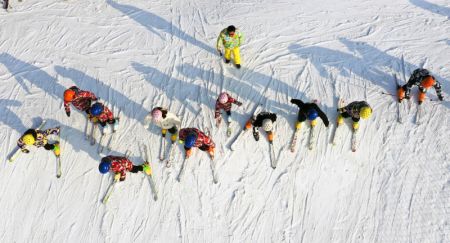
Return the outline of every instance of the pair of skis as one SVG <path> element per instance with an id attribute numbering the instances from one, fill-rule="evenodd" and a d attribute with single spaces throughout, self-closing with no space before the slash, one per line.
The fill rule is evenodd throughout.
<path id="1" fill-rule="evenodd" d="M 111 130 L 112 130 L 110 134 L 109 133 L 109 138 L 105 144 L 102 144 L 103 139 L 108 135 L 103 129 L 101 136 L 99 140 L 98 147 L 98 154 L 101 154 L 106 146 L 108 152 L 110 152 L 112 150 L 112 146 L 113 146 L 115 142 L 115 138 L 117 135 L 117 131 L 119 127 L 120 117 L 120 109 L 119 112 L 118 117 L 115 118 L 115 122 L 112 126 Z"/>
<path id="2" fill-rule="evenodd" d="M 232 134 L 232 121 L 228 120 L 230 119 L 229 116 L 227 122 L 226 120 L 227 125 L 227 129 L 226 133 L 227 137 L 230 137 Z M 223 119 L 219 118 L 216 123 L 216 127 L 219 128 L 220 128 L 220 125 L 222 120 Z"/>
<path id="3" fill-rule="evenodd" d="M 337 121 L 336 124 L 337 122 L 334 134 L 332 141 L 332 144 L 335 145 L 340 141 L 337 140 L 340 140 L 342 135 L 342 128 L 340 127 L 344 126 L 343 124 L 339 124 Z M 358 144 L 358 132 L 357 134 L 358 129 L 352 129 L 351 146 L 351 148 L 352 152 L 356 152 Z M 340 98 L 339 97 L 338 106 L 339 108 L 343 108 L 345 106 L 345 102 L 344 99 Z M 339 117 L 339 112 L 338 115 Z"/>
<path id="4" fill-rule="evenodd" d="M 175 152 L 176 145 L 174 141 L 173 143 L 172 140 L 170 146 L 169 144 L 168 156 L 167 161 L 166 158 L 166 153 L 167 155 L 166 149 L 167 145 L 166 144 L 166 137 L 162 137 L 161 139 L 161 143 L 160 152 L 159 158 L 162 163 L 162 161 L 166 160 L 166 166 L 168 168 L 170 168 L 172 164 Z"/>
<path id="5" fill-rule="evenodd" d="M 149 175 L 145 175 L 148 179 L 153 196 L 153 198 L 156 202 L 158 199 L 158 192 L 155 181 L 154 182 L 153 172 L 150 161 L 151 156 L 150 155 L 147 145 L 144 145 L 144 156 L 140 155 L 145 158 L 145 163 L 148 163 L 148 165 L 151 169 L 151 173 Z M 102 201 L 103 204 L 107 204 L 110 198 L 114 191 L 116 186 L 120 179 L 114 179 L 114 181 L 112 182 L 108 188 L 106 193 Z M 129 152 L 128 150 L 125 156 L 128 158 L 129 156 Z"/>
<path id="6" fill-rule="evenodd" d="M 310 129 L 309 138 L 308 150 L 313 150 L 315 146 L 317 138 L 316 129 L 315 130 L 315 125 L 311 125 Z M 296 128 L 292 137 L 292 139 L 289 148 L 292 153 L 294 153 L 296 149 L 297 140 L 301 130 L 300 128 Z"/>
<path id="7" fill-rule="evenodd" d="M 274 170 L 276 168 L 278 160 L 275 153 L 275 150 L 273 142 L 269 142 L 269 151 L 271 166 Z M 244 127 L 230 146 L 231 151 L 235 151 L 238 143 L 248 132 L 248 131 L 252 129 L 247 129 L 244 125 Z"/>
<path id="8" fill-rule="evenodd" d="M 217 184 L 218 182 L 218 180 L 216 174 L 215 168 L 216 164 L 214 158 L 214 156 L 211 156 L 208 152 L 208 154 L 210 158 L 210 166 L 212 174 L 214 184 Z M 185 157 L 183 161 L 181 166 L 180 171 L 176 179 L 177 179 L 178 182 L 181 182 L 181 179 L 184 174 L 186 169 L 186 165 L 189 159 L 190 158 Z"/>

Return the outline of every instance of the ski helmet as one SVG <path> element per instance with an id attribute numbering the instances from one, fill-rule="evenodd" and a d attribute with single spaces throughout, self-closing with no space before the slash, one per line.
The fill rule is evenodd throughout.
<path id="1" fill-rule="evenodd" d="M 151 115 L 154 121 L 155 122 L 159 122 L 161 121 L 163 117 L 162 116 L 162 111 L 160 109 L 156 108 L 155 107 L 152 111 Z"/>
<path id="2" fill-rule="evenodd" d="M 428 88 L 432 87 L 435 83 L 435 81 L 433 77 L 432 76 L 428 76 L 424 78 L 421 82 L 421 86 L 425 87 L 423 88 Z"/>
<path id="3" fill-rule="evenodd" d="M 273 122 L 269 119 L 265 119 L 264 121 L 263 119 L 262 126 L 264 130 L 265 131 L 267 132 L 272 130 L 273 126 Z"/>
<path id="4" fill-rule="evenodd" d="M 228 102 L 228 96 L 226 92 L 222 92 L 219 96 L 219 103 L 224 104 Z"/>
<path id="5" fill-rule="evenodd" d="M 368 119 L 371 115 L 372 113 L 372 109 L 370 108 L 371 107 L 365 106 L 361 108 L 360 111 L 360 117 L 364 119 Z"/>
<path id="6" fill-rule="evenodd" d="M 33 135 L 29 134 L 27 134 L 23 136 L 22 139 L 24 143 L 24 144 L 29 145 L 33 145 L 35 142 L 35 137 L 34 139 Z"/>
<path id="7" fill-rule="evenodd" d="M 315 109 L 312 109 L 308 110 L 307 116 L 310 121 L 311 119 L 311 121 L 316 119 L 318 117 L 318 113 Z"/>
<path id="8" fill-rule="evenodd" d="M 190 133 L 186 138 L 184 143 L 185 147 L 189 149 L 193 147 L 194 146 L 197 139 L 197 135 L 194 133 Z"/>
<path id="9" fill-rule="evenodd" d="M 71 89 L 67 89 L 66 91 L 65 89 L 64 96 L 64 101 L 67 102 L 71 102 L 74 98 L 76 94 L 76 92 L 75 91 Z"/>
<path id="10" fill-rule="evenodd" d="M 104 174 L 108 173 L 111 167 L 111 159 L 107 157 L 103 157 L 105 158 L 102 158 L 101 163 L 99 165 L 99 172 L 103 174 Z"/>
<path id="11" fill-rule="evenodd" d="M 94 103 L 90 109 L 90 114 L 94 116 L 98 116 L 102 113 L 104 109 L 102 104 L 100 103 L 95 103 L 95 105 Z"/>

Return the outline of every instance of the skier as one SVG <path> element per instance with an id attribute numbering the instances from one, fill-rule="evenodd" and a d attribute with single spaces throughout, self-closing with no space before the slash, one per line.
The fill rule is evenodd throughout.
<path id="1" fill-rule="evenodd" d="M 217 41 L 216 48 L 220 55 L 221 56 L 222 56 L 222 52 L 220 46 L 223 45 L 225 50 L 225 63 L 229 63 L 231 59 L 231 53 L 233 53 L 234 58 L 234 62 L 237 68 L 241 68 L 240 61 L 240 52 L 239 48 L 241 45 L 243 41 L 243 35 L 235 26 L 231 25 L 221 31 L 217 39 Z"/>
<path id="2" fill-rule="evenodd" d="M 92 105 L 88 111 L 88 117 L 95 125 L 95 123 L 99 123 L 102 127 L 105 127 L 107 123 L 111 125 L 114 125 L 116 121 L 110 109 L 99 102 L 97 102 Z"/>
<path id="3" fill-rule="evenodd" d="M 58 141 L 52 144 L 48 143 L 48 136 L 53 135 L 59 136 L 60 130 L 59 126 L 54 128 L 46 129 L 47 130 L 43 131 L 36 129 L 28 129 L 17 142 L 18 147 L 20 148 L 23 153 L 30 153 L 26 146 L 30 146 L 33 145 L 39 148 L 39 147 L 43 147 L 47 150 L 52 150 L 57 158 L 60 154 L 60 150 L 59 143 Z"/>
<path id="4" fill-rule="evenodd" d="M 89 108 L 91 107 L 91 103 L 98 100 L 97 98 L 92 92 L 81 90 L 77 87 L 75 85 L 64 91 L 64 105 L 65 111 L 67 116 L 70 117 L 70 104 L 72 103 L 75 108 L 81 111 L 88 113 Z"/>
<path id="5" fill-rule="evenodd" d="M 177 134 L 178 130 L 181 125 L 181 120 L 174 114 L 170 112 L 169 113 L 167 109 L 160 107 L 155 107 L 145 118 L 145 125 L 146 129 L 148 129 L 152 120 L 155 124 L 157 126 L 161 128 L 162 136 L 163 137 L 165 138 L 167 131 L 172 134 L 170 138 L 173 144 L 175 142 L 177 138 Z"/>
<path id="6" fill-rule="evenodd" d="M 232 123 L 231 116 L 231 110 L 232 104 L 236 104 L 236 105 L 241 107 L 242 103 L 231 97 L 228 93 L 224 92 L 222 92 L 219 96 L 216 102 L 215 107 L 215 116 L 217 127 L 221 122 L 222 118 L 221 117 L 221 109 L 223 109 L 226 113 L 228 117 L 228 123 Z"/>
<path id="7" fill-rule="evenodd" d="M 136 166 L 126 157 L 114 156 L 110 155 L 102 158 L 98 168 L 101 174 L 105 174 L 111 171 L 115 174 L 114 179 L 117 180 L 124 181 L 126 177 L 126 172 L 136 173 L 141 171 L 147 175 L 151 175 L 151 168 L 148 162 L 145 162 L 144 164 Z"/>
<path id="8" fill-rule="evenodd" d="M 437 94 L 439 100 L 442 101 L 443 97 L 441 91 L 441 85 L 430 73 L 427 69 L 419 68 L 414 70 L 409 80 L 405 85 L 400 87 L 397 92 L 399 101 L 400 102 L 405 98 L 410 100 L 410 95 L 411 89 L 413 85 L 417 85 L 419 89 L 418 101 L 419 105 L 422 104 L 425 99 L 425 95 L 428 89 L 432 88 L 433 86 Z"/>
<path id="9" fill-rule="evenodd" d="M 329 122 L 327 117 L 324 112 L 320 109 L 316 103 L 305 103 L 298 99 L 291 99 L 290 102 L 298 106 L 299 108 L 298 116 L 297 121 L 295 126 L 297 130 L 301 128 L 302 121 L 303 122 L 307 119 L 311 122 L 311 126 L 316 126 L 317 122 L 316 118 L 319 117 L 321 118 L 327 128 L 329 126 Z"/>
<path id="10" fill-rule="evenodd" d="M 253 135 L 255 140 L 259 142 L 259 136 L 258 127 L 262 127 L 264 131 L 268 134 L 268 140 L 271 145 L 273 142 L 274 137 L 273 128 L 273 124 L 276 120 L 277 118 L 276 114 L 267 112 L 260 112 L 256 117 L 254 116 L 248 121 L 247 121 L 245 129 L 249 129 L 253 127 Z"/>
<path id="11" fill-rule="evenodd" d="M 215 144 L 210 137 L 206 135 L 206 134 L 195 128 L 182 128 L 179 133 L 179 137 L 180 143 L 184 144 L 185 154 L 186 158 L 189 158 L 192 154 L 192 148 L 197 146 L 200 150 L 208 152 L 211 158 L 214 158 L 215 146 Z"/>
<path id="12" fill-rule="evenodd" d="M 350 116 L 353 121 L 353 125 L 352 126 L 354 131 L 358 130 L 359 126 L 359 122 L 360 118 L 364 119 L 368 119 L 371 115 L 372 113 L 372 109 L 367 102 L 363 101 L 355 101 L 342 108 L 338 108 L 337 110 L 339 114 L 337 118 L 337 125 L 339 126 L 343 124 L 344 120 L 344 118 L 349 118 Z"/>

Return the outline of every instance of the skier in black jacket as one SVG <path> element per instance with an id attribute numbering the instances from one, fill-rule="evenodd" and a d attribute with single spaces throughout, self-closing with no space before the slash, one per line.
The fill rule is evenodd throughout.
<path id="1" fill-rule="evenodd" d="M 302 122 L 303 122 L 307 119 L 311 121 L 311 126 L 315 126 L 317 123 L 317 117 L 320 117 L 321 119 L 324 123 L 327 128 L 329 125 L 329 121 L 326 115 L 318 106 L 315 102 L 311 103 L 305 103 L 302 101 L 298 99 L 291 99 L 290 102 L 298 106 L 299 108 L 298 116 L 296 124 L 296 129 L 300 129 L 301 127 Z"/>

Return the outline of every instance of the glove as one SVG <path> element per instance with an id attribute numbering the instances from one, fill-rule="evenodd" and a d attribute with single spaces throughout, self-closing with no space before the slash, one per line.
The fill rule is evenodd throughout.
<path id="1" fill-rule="evenodd" d="M 116 173 L 114 176 L 114 180 L 116 181 L 121 180 L 119 181 L 123 181 L 121 177 L 120 173 Z"/>
<path id="2" fill-rule="evenodd" d="M 443 101 L 443 96 L 442 95 L 438 95 L 438 99 L 441 101 Z"/>
<path id="3" fill-rule="evenodd" d="M 259 133 L 257 131 L 253 131 L 253 135 L 255 140 L 258 141 L 259 141 Z"/>
<path id="4" fill-rule="evenodd" d="M 148 175 L 151 175 L 152 173 L 151 167 L 150 167 L 148 162 L 146 162 L 142 165 L 143 167 L 143 172 Z"/>
<path id="5" fill-rule="evenodd" d="M 241 106 L 242 104 L 242 102 L 236 101 L 236 103 L 234 103 L 238 106 Z"/>
<path id="6" fill-rule="evenodd" d="M 223 56 L 222 52 L 220 51 L 222 50 L 217 49 L 218 52 L 220 56 Z"/>
<path id="7" fill-rule="evenodd" d="M 67 117 L 70 117 L 70 111 L 69 111 L 67 112 L 66 113 Z"/>

